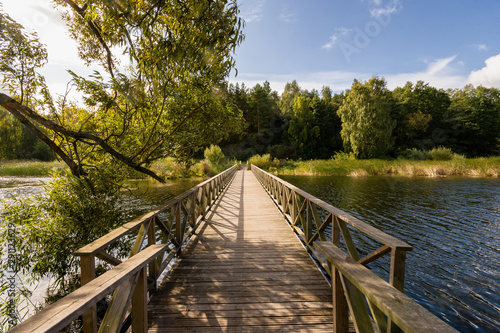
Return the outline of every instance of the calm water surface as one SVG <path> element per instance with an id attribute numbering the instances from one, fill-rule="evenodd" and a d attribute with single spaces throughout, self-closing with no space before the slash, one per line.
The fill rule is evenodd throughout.
<path id="1" fill-rule="evenodd" d="M 500 332 L 500 179 L 442 178 L 374 177 L 338 177 L 282 176 L 283 179 L 324 200 L 360 219 L 412 245 L 415 249 L 407 254 L 405 292 L 420 304 L 461 332 Z M 369 267 L 382 277 L 388 277 L 389 259 Z M 360 237 L 356 240 L 371 250 L 376 249 L 376 244 L 368 244 L 370 240 Z"/>

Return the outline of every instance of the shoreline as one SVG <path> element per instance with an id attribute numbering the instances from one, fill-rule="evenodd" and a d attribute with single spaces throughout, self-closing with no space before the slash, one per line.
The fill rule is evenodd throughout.
<path id="1" fill-rule="evenodd" d="M 484 157 L 468 159 L 464 158 L 456 158 L 445 161 L 431 160 L 419 161 L 399 159 L 387 160 L 374 159 L 360 160 L 319 160 L 297 161 L 290 160 L 286 161 L 275 161 L 266 171 L 276 175 L 327 176 L 344 176 L 357 177 L 380 176 L 435 177 L 457 176 L 475 178 L 500 178 L 500 156 L 495 157 Z M 64 162 L 16 161 L 0 161 L 0 177 L 50 177 L 52 172 L 66 168 Z M 164 165 L 157 165 L 156 171 L 163 173 L 167 180 L 173 180 L 203 178 L 200 174 L 203 170 L 198 170 L 191 175 L 187 172 L 180 172 L 174 168 L 167 170 L 162 166 L 170 166 L 172 163 L 161 163 Z M 144 181 L 148 178 L 140 178 Z"/>
<path id="2" fill-rule="evenodd" d="M 429 177 L 440 177 L 455 176 L 475 178 L 496 178 L 500 177 L 500 157 L 481 158 L 468 159 L 462 158 L 445 161 L 438 161 L 432 160 L 422 161 L 400 160 L 396 159 L 392 160 L 379 160 L 375 159 L 363 160 L 321 160 L 299 161 L 289 161 L 279 166 L 269 168 L 269 172 L 276 175 L 331 176 L 348 176 L 353 177 L 386 176 Z"/>

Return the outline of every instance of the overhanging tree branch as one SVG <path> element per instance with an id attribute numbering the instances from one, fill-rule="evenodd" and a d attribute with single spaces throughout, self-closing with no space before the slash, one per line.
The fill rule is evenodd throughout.
<path id="1" fill-rule="evenodd" d="M 75 162 L 70 159 L 57 145 L 26 119 L 29 118 L 41 125 L 53 131 L 68 137 L 71 137 L 80 141 L 88 144 L 85 140 L 91 141 L 103 149 L 117 160 L 142 173 L 146 174 L 163 183 L 166 181 L 152 171 L 140 165 L 117 151 L 113 148 L 103 139 L 91 133 L 85 132 L 77 132 L 63 127 L 57 124 L 52 121 L 41 116 L 29 108 L 21 104 L 7 95 L 0 93 L 0 105 L 12 114 L 27 126 L 36 135 L 45 142 L 57 153 L 70 168 L 74 174 L 79 176 L 83 175 L 83 171 L 79 169 Z"/>

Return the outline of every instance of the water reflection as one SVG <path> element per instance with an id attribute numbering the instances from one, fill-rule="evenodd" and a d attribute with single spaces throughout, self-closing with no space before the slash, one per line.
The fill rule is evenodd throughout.
<path id="1" fill-rule="evenodd" d="M 500 228 L 500 179 L 440 178 L 375 177 L 358 178 L 350 177 L 330 177 L 282 176 L 285 180 L 374 226 L 412 245 L 414 249 L 407 257 L 405 289 L 408 295 L 461 332 L 496 332 L 500 331 Z M 388 261 L 372 267 L 380 276 L 387 276 Z M 370 242 L 364 238 L 357 241 Z"/>

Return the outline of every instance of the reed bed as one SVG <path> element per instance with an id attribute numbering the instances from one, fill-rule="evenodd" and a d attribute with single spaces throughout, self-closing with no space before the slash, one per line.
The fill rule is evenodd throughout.
<path id="1" fill-rule="evenodd" d="M 288 161 L 283 163 L 277 167 L 272 167 L 269 169 L 272 173 L 280 175 L 329 175 L 352 176 L 392 175 L 413 176 L 425 176 L 429 177 L 452 176 L 483 177 L 500 177 L 500 157 L 489 157 L 469 159 L 460 157 L 445 161 L 428 160 L 424 161 L 417 161 L 400 159 L 390 160 L 371 159 L 365 160 L 321 160 L 299 161 Z"/>

